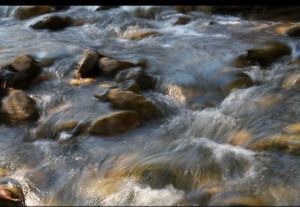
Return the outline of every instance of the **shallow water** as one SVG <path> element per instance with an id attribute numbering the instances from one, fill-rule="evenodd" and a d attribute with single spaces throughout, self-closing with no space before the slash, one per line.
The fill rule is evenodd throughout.
<path id="1" fill-rule="evenodd" d="M 142 8 L 125 6 L 98 12 L 94 6 L 73 6 L 68 10 L 55 13 L 76 18 L 85 18 L 86 24 L 76 27 L 70 27 L 58 32 L 31 29 L 29 25 L 47 14 L 27 20 L 17 20 L 13 17 L 14 7 L 1 6 L 0 11 L 0 63 L 4 63 L 18 54 L 31 54 L 39 60 L 55 57 L 55 63 L 44 68 L 43 73 L 50 75 L 51 79 L 35 85 L 25 91 L 36 100 L 42 113 L 38 123 L 14 126 L 0 125 L 0 166 L 10 169 L 9 177 L 14 178 L 22 183 L 27 205 L 178 205 L 183 203 L 203 205 L 212 205 L 228 195 L 249 195 L 259 197 L 269 205 L 296 205 L 300 203 L 300 161 L 298 156 L 279 152 L 265 151 L 253 151 L 243 146 L 233 146 L 227 142 L 233 132 L 245 131 L 251 135 L 251 141 L 258 140 L 282 132 L 287 125 L 300 122 L 300 111 L 298 107 L 300 96 L 298 89 L 282 90 L 280 80 L 296 68 L 286 64 L 299 53 L 298 41 L 292 38 L 274 33 L 271 28 L 276 22 L 258 20 L 248 21 L 237 17 L 221 15 L 209 15 L 199 12 L 190 12 L 191 22 L 185 25 L 173 25 L 177 18 L 182 15 L 170 7 L 157 7 L 151 19 L 135 17 L 137 9 Z M 100 78 L 90 85 L 71 86 L 67 83 L 73 76 L 74 67 L 83 49 L 91 47 L 102 53 L 119 59 L 135 62 L 146 59 L 148 64 L 147 72 L 160 79 L 155 91 L 146 92 L 142 95 L 150 98 L 159 106 L 165 115 L 163 119 L 148 121 L 139 128 L 123 134 L 109 138 L 83 135 L 72 139 L 67 142 L 61 142 L 46 128 L 52 124 L 65 120 L 74 119 L 84 121 L 88 118 L 94 118 L 108 113 L 113 110 L 108 103 L 98 101 L 93 95 L 105 89 L 99 85 L 105 81 Z M 279 40 L 293 47 L 293 53 L 270 66 L 270 70 L 262 70 L 257 66 L 249 67 L 244 71 L 260 84 L 249 88 L 235 90 L 225 97 L 220 90 L 220 84 L 228 78 L 225 74 L 238 69 L 230 66 L 231 61 L 246 50 L 272 40 Z M 161 34 L 140 40 L 130 40 L 122 38 L 131 31 L 148 28 Z M 207 201 L 201 197 L 206 188 L 215 185 L 222 190 Z M 213 103 L 213 107 L 193 110 L 190 105 L 207 100 Z M 36 129 L 37 125 L 42 125 L 41 133 L 37 133 L 34 141 L 25 141 L 29 133 Z M 148 7 L 142 7 L 147 11 Z"/>

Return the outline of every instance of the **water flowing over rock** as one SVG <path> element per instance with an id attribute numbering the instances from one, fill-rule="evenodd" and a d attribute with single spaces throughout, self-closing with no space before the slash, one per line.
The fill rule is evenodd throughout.
<path id="1" fill-rule="evenodd" d="M 25 206 L 25 197 L 23 193 L 23 191 L 20 184 L 19 185 L 18 181 L 11 179 L 1 178 L 0 181 L 0 206 Z"/>

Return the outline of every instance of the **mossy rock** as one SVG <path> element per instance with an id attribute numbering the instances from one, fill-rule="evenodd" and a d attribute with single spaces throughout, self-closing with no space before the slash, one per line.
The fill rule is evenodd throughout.
<path id="1" fill-rule="evenodd" d="M 259 65 L 263 67 L 265 67 L 269 66 L 280 58 L 291 54 L 291 48 L 283 43 L 281 42 L 271 42 L 269 43 L 268 43 L 264 46 L 260 48 L 256 48 L 250 49 L 244 54 L 240 55 L 237 59 L 234 60 L 233 65 L 236 67 L 245 67 L 253 65 Z"/>

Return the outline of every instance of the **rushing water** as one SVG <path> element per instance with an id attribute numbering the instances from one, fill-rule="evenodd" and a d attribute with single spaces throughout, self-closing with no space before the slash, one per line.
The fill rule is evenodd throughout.
<path id="1" fill-rule="evenodd" d="M 97 117 L 110 111 L 109 104 L 96 99 L 93 94 L 104 90 L 100 85 L 104 80 L 99 79 L 93 84 L 76 87 L 68 84 L 73 74 L 74 67 L 84 48 L 95 48 L 101 53 L 120 59 L 135 62 L 146 59 L 148 63 L 147 72 L 157 77 L 159 81 L 155 91 L 144 92 L 144 95 L 152 99 L 164 112 L 165 118 L 146 122 L 140 127 L 127 133 L 109 138 L 94 136 L 79 136 L 68 142 L 61 142 L 54 140 L 50 132 L 44 131 L 37 135 L 34 140 L 29 141 L 25 138 L 36 127 L 37 123 L 14 126 L 0 125 L 0 165 L 9 169 L 9 177 L 14 178 L 22 183 L 27 205 L 173 205 L 186 204 L 213 205 L 230 195 L 259 197 L 269 205 L 300 205 L 300 161 L 298 156 L 278 152 L 264 151 L 260 152 L 229 144 L 227 140 L 235 131 L 247 131 L 255 140 L 279 133 L 289 124 L 300 122 L 299 91 L 281 89 L 280 80 L 293 70 L 287 63 L 299 53 L 297 39 L 274 33 L 271 28 L 276 22 L 258 20 L 248 21 L 238 17 L 221 15 L 207 15 L 197 11 L 187 14 L 193 20 L 185 25 L 173 25 L 177 18 L 182 15 L 170 7 L 156 7 L 151 18 L 140 18 L 136 15 L 138 7 L 124 6 L 108 10 L 96 11 L 96 6 L 73 6 L 68 10 L 55 13 L 62 15 L 85 19 L 86 23 L 77 27 L 69 27 L 62 31 L 34 30 L 29 27 L 31 23 L 48 14 L 27 20 L 17 20 L 13 17 L 14 7 L 1 6 L 0 11 L 0 63 L 4 63 L 18 54 L 30 54 L 38 59 L 55 58 L 55 63 L 42 69 L 44 73 L 50 75 L 51 79 L 35 85 L 25 91 L 36 100 L 42 113 L 38 123 L 52 123 L 70 119 L 78 119 L 83 121 L 88 117 Z M 271 70 L 262 70 L 256 65 L 245 70 L 253 80 L 260 83 L 250 88 L 235 90 L 225 97 L 218 87 L 226 77 L 226 73 L 237 69 L 230 66 L 231 61 L 246 50 L 272 40 L 278 40 L 287 44 L 294 50 L 292 55 L 277 62 L 271 66 Z M 123 38 L 126 32 L 145 28 L 156 31 L 161 34 L 139 40 L 128 40 Z M 193 109 L 192 105 L 208 99 L 215 107 Z M 205 199 L 205 192 L 214 186 L 220 190 L 209 199 Z M 269 104 L 264 102 L 265 98 L 274 101 Z M 146 13 L 149 7 L 144 7 Z"/>

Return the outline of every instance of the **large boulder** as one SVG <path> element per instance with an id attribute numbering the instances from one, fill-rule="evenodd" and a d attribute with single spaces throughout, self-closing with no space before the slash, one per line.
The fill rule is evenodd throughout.
<path id="1" fill-rule="evenodd" d="M 263 67 L 266 67 L 270 65 L 280 58 L 284 56 L 292 54 L 291 53 L 291 48 L 283 43 L 279 42 L 271 42 L 260 48 L 249 49 L 246 53 L 241 55 L 236 59 L 235 58 L 234 63 L 233 63 L 235 67 L 245 67 L 253 65 L 259 65 Z"/>
<path id="2" fill-rule="evenodd" d="M 12 122 L 16 122 L 33 121 L 37 120 L 39 116 L 39 111 L 34 100 L 21 90 L 14 90 L 10 92 L 8 96 L 3 99 L 2 104 L 2 111 L 7 117 L 8 121 Z"/>
<path id="3" fill-rule="evenodd" d="M 41 72 L 42 70 L 37 61 L 33 59 L 34 58 L 29 55 L 18 55 L 12 60 L 7 64 L 3 66 L 0 70 L 0 82 L 2 86 L 5 85 L 5 87 L 22 88 L 27 88 L 32 82 Z"/>
<path id="4" fill-rule="evenodd" d="M 21 20 L 27 19 L 38 16 L 44 14 L 49 13 L 55 11 L 55 8 L 51 6 L 21 6 L 17 8 L 14 13 L 14 17 Z"/>
<path id="5" fill-rule="evenodd" d="M 87 48 L 89 49 L 84 49 L 82 53 L 79 61 L 76 68 L 75 72 L 75 76 L 78 77 L 85 78 L 93 76 L 97 73 L 97 69 L 98 65 L 99 55 L 95 50 L 91 49 Z"/>
<path id="6" fill-rule="evenodd" d="M 132 68 L 120 71 L 115 77 L 115 81 L 118 82 L 122 82 L 130 80 L 134 80 L 140 87 L 142 90 L 153 89 L 155 88 L 156 84 L 156 80 L 151 76 L 146 73 L 143 68 L 139 67 L 135 67 L 133 68 Z"/>
<path id="7" fill-rule="evenodd" d="M 25 197 L 21 186 L 19 182 L 13 179 L 3 178 L 1 179 L 0 180 L 0 206 L 25 206 Z"/>
<path id="8" fill-rule="evenodd" d="M 111 77 L 115 75 L 118 71 L 137 66 L 140 66 L 140 63 L 133 63 L 125 61 L 121 61 L 113 58 L 107 57 L 102 57 L 101 59 L 100 57 L 99 64 L 100 70 L 102 75 Z"/>
<path id="9" fill-rule="evenodd" d="M 112 105 L 118 108 L 123 109 L 133 110 L 137 112 L 140 116 L 146 119 L 158 117 L 160 115 L 160 111 L 159 110 L 151 101 L 147 99 L 143 96 L 130 91 L 126 91 L 118 88 L 116 89 L 107 90 L 105 94 L 103 94 L 100 96 L 95 96 L 103 100 L 109 101 Z"/>
<path id="10" fill-rule="evenodd" d="M 107 115 L 105 116 L 100 117 L 91 123 L 91 125 L 88 130 L 89 133 L 92 134 L 103 136 L 110 136 L 122 133 L 124 133 L 133 129 L 137 127 L 141 124 L 141 120 L 139 115 L 136 112 L 132 111 L 119 111 Z"/>
<path id="11" fill-rule="evenodd" d="M 73 19 L 69 17 L 53 16 L 49 16 L 45 17 L 41 20 L 29 26 L 34 29 L 46 29 L 54 31 L 62 30 L 67 27 L 75 25 L 74 24 Z"/>

